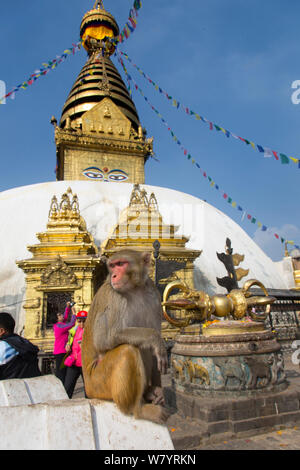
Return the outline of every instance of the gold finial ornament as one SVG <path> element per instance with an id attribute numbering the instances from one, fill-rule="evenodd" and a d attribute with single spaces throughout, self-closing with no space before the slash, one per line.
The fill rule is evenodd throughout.
<path id="1" fill-rule="evenodd" d="M 103 49 L 108 56 L 112 55 L 115 49 L 113 45 L 109 40 L 114 38 L 119 35 L 119 27 L 114 17 L 110 13 L 105 10 L 102 0 L 97 0 L 94 5 L 93 9 L 87 12 L 83 17 L 80 28 L 80 36 L 83 42 L 83 45 L 90 55 L 96 50 Z M 106 44 L 102 44 L 104 39 Z M 110 47 L 107 47 L 108 43 Z"/>
<path id="2" fill-rule="evenodd" d="M 94 5 L 94 9 L 105 9 L 103 4 L 103 0 L 96 0 Z"/>

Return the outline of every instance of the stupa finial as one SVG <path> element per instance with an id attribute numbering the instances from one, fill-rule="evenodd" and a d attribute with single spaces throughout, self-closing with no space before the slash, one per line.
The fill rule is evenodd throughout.
<path id="1" fill-rule="evenodd" d="M 100 52 L 104 50 L 104 53 L 110 57 L 116 48 L 111 40 L 119 35 L 119 28 L 114 16 L 104 9 L 103 0 L 96 0 L 94 4 L 93 9 L 88 11 L 83 17 L 80 28 L 80 36 L 82 40 L 84 48 L 85 48 L 90 56 L 95 52 Z"/>
<path id="2" fill-rule="evenodd" d="M 103 4 L 103 0 L 96 0 L 94 5 L 94 9 L 105 9 Z"/>

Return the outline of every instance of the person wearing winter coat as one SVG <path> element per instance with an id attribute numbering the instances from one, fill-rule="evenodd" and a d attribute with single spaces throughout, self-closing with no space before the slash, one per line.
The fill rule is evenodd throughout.
<path id="1" fill-rule="evenodd" d="M 41 376 L 41 373 L 38 364 L 38 356 L 39 348 L 31 343 L 30 341 L 14 333 L 15 325 L 15 321 L 11 314 L 4 312 L 0 312 L 0 380 L 17 379 L 23 379 Z"/>
<path id="2" fill-rule="evenodd" d="M 66 373 L 66 369 L 63 365 L 63 361 L 66 353 L 66 345 L 68 340 L 68 336 L 70 329 L 74 327 L 76 320 L 76 316 L 74 306 L 71 306 L 71 302 L 67 302 L 64 314 L 59 312 L 57 315 L 57 322 L 53 326 L 55 340 L 54 341 L 54 347 L 53 352 L 55 360 L 55 373 L 56 377 L 60 379 L 64 383 Z M 68 318 L 72 310 L 72 317 L 68 323 Z"/>
<path id="3" fill-rule="evenodd" d="M 76 326 L 70 330 L 68 342 L 66 348 L 68 353 L 70 353 L 67 358 L 66 357 L 64 363 L 66 366 L 66 374 L 64 384 L 65 389 L 69 397 L 72 398 L 75 387 L 78 379 L 81 375 L 83 379 L 82 369 L 81 350 L 81 345 L 85 323 L 87 316 L 87 311 L 79 311 L 76 316 Z"/>

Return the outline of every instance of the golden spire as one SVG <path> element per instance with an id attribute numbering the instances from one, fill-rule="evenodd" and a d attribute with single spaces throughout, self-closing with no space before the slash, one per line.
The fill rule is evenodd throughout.
<path id="1" fill-rule="evenodd" d="M 81 116 L 102 100 L 106 96 L 111 98 L 125 115 L 131 122 L 136 133 L 140 126 L 140 122 L 136 108 L 118 71 L 110 59 L 115 49 L 115 45 L 113 39 L 119 35 L 119 27 L 114 17 L 109 12 L 105 10 L 102 0 L 96 0 L 92 9 L 85 14 L 80 25 L 80 35 L 85 49 L 87 50 L 89 57 L 86 63 L 73 86 L 63 108 L 60 124 L 60 128 L 65 128 L 80 126 L 81 120 Z"/>

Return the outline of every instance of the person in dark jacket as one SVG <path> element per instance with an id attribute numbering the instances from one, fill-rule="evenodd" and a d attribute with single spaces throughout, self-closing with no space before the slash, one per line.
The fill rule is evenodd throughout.
<path id="1" fill-rule="evenodd" d="M 29 378 L 36 377 L 41 375 L 38 364 L 38 357 L 37 357 L 39 349 L 28 340 L 14 333 L 15 322 L 12 316 L 6 312 L 0 312 L 0 380 Z"/>

